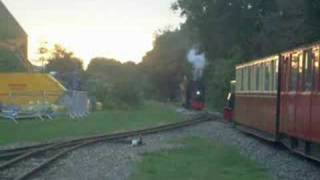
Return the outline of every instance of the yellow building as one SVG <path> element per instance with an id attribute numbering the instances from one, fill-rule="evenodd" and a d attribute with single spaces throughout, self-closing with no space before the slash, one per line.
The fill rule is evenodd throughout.
<path id="1" fill-rule="evenodd" d="M 34 73 L 0 73 L 0 103 L 8 105 L 27 105 L 39 103 L 48 103 L 53 104 L 57 103 L 60 98 L 64 95 L 65 89 L 57 80 L 50 75 L 46 74 Z"/>
<path id="2" fill-rule="evenodd" d="M 46 74 L 42 74 L 32 73 L 32 65 L 28 60 L 28 38 L 26 33 L 14 17 L 6 7 L 1 0 L 0 1 L 0 104 L 17 105 L 25 105 L 42 102 L 55 103 L 63 96 L 65 89 L 57 80 L 50 75 Z"/>

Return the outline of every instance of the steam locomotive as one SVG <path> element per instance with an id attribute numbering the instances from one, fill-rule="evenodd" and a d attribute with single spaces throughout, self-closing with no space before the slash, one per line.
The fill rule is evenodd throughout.
<path id="1" fill-rule="evenodd" d="M 203 110 L 205 107 L 205 87 L 203 83 L 201 81 L 197 80 L 198 81 L 190 81 L 187 83 L 186 90 L 186 95 L 185 102 L 184 104 L 187 109 L 191 109 L 199 111 Z"/>

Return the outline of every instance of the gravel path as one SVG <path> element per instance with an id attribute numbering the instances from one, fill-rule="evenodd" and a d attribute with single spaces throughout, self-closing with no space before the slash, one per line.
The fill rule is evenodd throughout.
<path id="1" fill-rule="evenodd" d="M 320 180 L 320 165 L 297 156 L 290 153 L 284 149 L 243 134 L 234 129 L 229 125 L 218 122 L 208 122 L 197 126 L 156 135 L 151 135 L 143 138 L 145 145 L 138 147 L 133 147 L 125 143 L 111 144 L 100 144 L 87 148 L 81 149 L 72 153 L 65 159 L 61 160 L 52 167 L 39 176 L 37 179 L 54 180 L 58 179 L 71 180 L 104 180 L 108 179 L 115 180 L 122 180 L 129 179 L 133 172 L 135 163 L 142 158 L 141 154 L 148 152 L 158 151 L 162 149 L 166 149 L 175 148 L 180 145 L 174 145 L 169 142 L 190 136 L 196 136 L 210 138 L 216 141 L 238 148 L 243 155 L 256 161 L 266 168 L 273 179 L 290 180 Z"/>

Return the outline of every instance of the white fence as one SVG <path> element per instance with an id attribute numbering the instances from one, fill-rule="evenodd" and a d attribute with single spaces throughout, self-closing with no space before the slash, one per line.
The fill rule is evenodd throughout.
<path id="1" fill-rule="evenodd" d="M 75 91 L 68 91 L 64 97 L 60 100 L 60 104 L 66 108 L 66 112 L 68 113 L 69 117 L 73 118 L 82 118 L 88 115 L 89 113 L 89 100 L 87 92 Z"/>
<path id="2" fill-rule="evenodd" d="M 47 119 L 53 119 L 53 117 L 57 115 L 66 113 L 69 117 L 73 119 L 86 117 L 89 113 L 89 101 L 88 97 L 87 92 L 73 91 L 68 91 L 62 96 L 54 92 L 47 92 L 43 91 L 41 92 L 10 92 L 7 97 L 6 103 L 1 103 L 0 116 L 10 119 L 17 122 L 17 119 L 28 118 L 39 118 L 42 120 Z"/>

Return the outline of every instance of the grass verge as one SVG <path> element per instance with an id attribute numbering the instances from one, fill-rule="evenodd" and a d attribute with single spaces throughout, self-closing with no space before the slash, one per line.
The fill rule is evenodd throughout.
<path id="1" fill-rule="evenodd" d="M 177 113 L 173 107 L 164 104 L 153 102 L 147 102 L 143 107 L 134 110 L 122 111 L 115 110 L 92 113 L 90 116 L 82 120 L 71 120 L 66 117 L 58 118 L 52 121 L 28 120 L 19 121 L 19 124 L 15 124 L 11 121 L 5 120 L 0 120 L 0 145 L 23 142 L 41 142 L 56 139 L 93 135 L 128 130 L 145 128 L 180 121 L 184 118 L 178 113 Z"/>
<path id="2" fill-rule="evenodd" d="M 269 179 L 264 170 L 261 168 L 254 162 L 240 155 L 238 151 L 233 148 L 216 143 L 205 139 L 195 138 L 189 138 L 182 141 L 184 148 L 180 148 L 171 150 L 167 150 L 159 152 L 145 154 L 142 161 L 138 163 L 136 174 L 131 178 L 135 180 L 186 180 L 252 180 L 265 180 Z"/>

